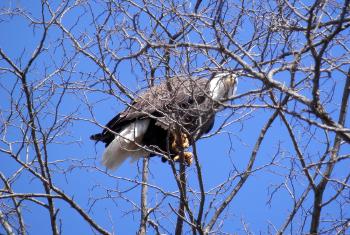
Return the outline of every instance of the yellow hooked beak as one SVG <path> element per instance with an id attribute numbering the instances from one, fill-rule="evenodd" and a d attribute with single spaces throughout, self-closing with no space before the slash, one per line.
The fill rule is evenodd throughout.
<path id="1" fill-rule="evenodd" d="M 224 82 L 227 86 L 232 87 L 235 85 L 237 76 L 233 74 L 229 74 L 225 79 Z"/>

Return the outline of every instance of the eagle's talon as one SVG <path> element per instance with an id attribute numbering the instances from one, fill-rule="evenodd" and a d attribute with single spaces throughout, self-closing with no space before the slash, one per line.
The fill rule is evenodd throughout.
<path id="1" fill-rule="evenodd" d="M 183 161 L 185 162 L 187 166 L 190 166 L 192 164 L 193 160 L 193 154 L 190 152 L 184 152 L 182 156 L 182 154 L 177 155 L 172 159 L 176 162 L 180 162 L 180 157 L 183 157 Z"/>
<path id="2" fill-rule="evenodd" d="M 180 136 L 180 143 L 178 143 L 178 140 L 177 135 L 174 135 L 174 138 L 171 144 L 171 149 L 176 150 L 180 149 L 179 148 L 179 146 L 183 149 L 188 148 L 190 145 L 189 139 L 186 133 L 181 133 Z"/>
<path id="3" fill-rule="evenodd" d="M 179 161 L 180 159 L 180 155 L 176 155 L 173 159 L 175 161 Z"/>
<path id="4" fill-rule="evenodd" d="M 189 167 L 191 165 L 193 161 L 193 154 L 190 152 L 184 152 L 184 160 Z"/>

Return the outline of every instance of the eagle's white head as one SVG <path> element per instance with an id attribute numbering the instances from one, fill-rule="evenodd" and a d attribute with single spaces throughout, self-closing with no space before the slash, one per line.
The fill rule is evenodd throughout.
<path id="1" fill-rule="evenodd" d="M 215 76 L 210 82 L 209 86 L 210 92 L 212 99 L 219 101 L 219 100 L 227 98 L 234 95 L 235 92 L 237 87 L 237 77 L 235 74 L 229 73 L 220 73 Z"/>

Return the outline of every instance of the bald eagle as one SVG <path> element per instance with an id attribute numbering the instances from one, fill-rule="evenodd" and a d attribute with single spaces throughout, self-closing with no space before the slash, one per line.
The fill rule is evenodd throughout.
<path id="1" fill-rule="evenodd" d="M 178 77 L 172 78 L 167 81 L 152 87 L 143 93 L 136 99 L 122 112 L 117 115 L 107 123 L 102 132 L 91 136 L 92 140 L 105 142 L 105 148 L 102 163 L 109 169 L 114 169 L 119 166 L 130 156 L 132 160 L 136 160 L 142 157 L 150 157 L 158 155 L 162 156 L 163 161 L 171 159 L 176 161 L 180 161 L 182 156 L 184 163 L 191 164 L 192 156 L 191 152 L 184 152 L 184 150 L 213 128 L 216 112 L 222 109 L 222 102 L 224 102 L 235 93 L 237 81 L 236 75 L 229 73 L 223 73 L 215 75 L 211 80 L 203 78 L 191 79 Z"/>

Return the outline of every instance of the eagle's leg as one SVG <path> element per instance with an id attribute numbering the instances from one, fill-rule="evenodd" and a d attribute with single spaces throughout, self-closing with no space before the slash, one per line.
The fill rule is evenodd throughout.
<path id="1" fill-rule="evenodd" d="M 193 160 L 193 156 L 192 152 L 185 152 L 183 153 L 184 159 L 185 161 L 188 166 L 190 166 L 192 164 Z"/>
<path id="2" fill-rule="evenodd" d="M 184 161 L 188 166 L 192 164 L 193 158 L 193 154 L 190 152 L 183 152 L 183 154 L 180 154 L 176 155 L 173 160 L 176 161 L 180 161 L 180 159 L 182 156 L 183 155 Z"/>
<path id="3" fill-rule="evenodd" d="M 177 136 L 179 135 L 173 134 L 173 138 L 172 138 L 173 140 L 171 144 L 171 148 L 174 150 L 177 150 L 179 147 L 183 149 L 188 148 L 190 146 L 190 142 L 188 137 L 186 133 L 182 133 L 182 131 L 180 135 L 180 139 L 178 142 L 178 138 Z M 180 142 L 180 147 L 179 145 Z"/>
<path id="4" fill-rule="evenodd" d="M 174 133 L 172 134 L 171 149 L 175 155 L 173 158 L 174 161 L 178 161 L 179 162 L 183 157 L 182 161 L 186 163 L 186 165 L 191 165 L 192 161 L 193 154 L 190 152 L 184 152 L 184 149 L 188 148 L 190 146 L 190 142 L 187 134 L 182 132 L 178 134 L 178 135 Z"/>

